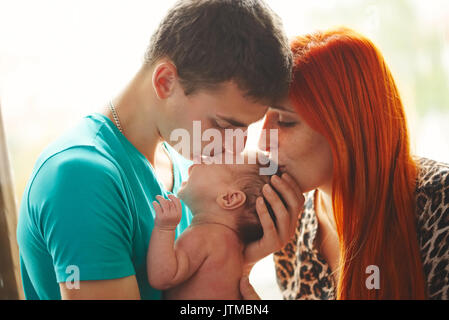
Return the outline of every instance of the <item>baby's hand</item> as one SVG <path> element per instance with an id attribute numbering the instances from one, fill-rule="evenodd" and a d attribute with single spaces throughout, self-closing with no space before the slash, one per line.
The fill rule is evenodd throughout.
<path id="1" fill-rule="evenodd" d="M 155 201 L 153 202 L 153 206 L 155 210 L 156 214 L 155 221 L 155 227 L 166 230 L 175 230 L 181 219 L 182 215 L 182 208 L 180 200 L 174 195 L 168 195 L 169 201 L 161 196 L 155 196 L 159 202 Z"/>

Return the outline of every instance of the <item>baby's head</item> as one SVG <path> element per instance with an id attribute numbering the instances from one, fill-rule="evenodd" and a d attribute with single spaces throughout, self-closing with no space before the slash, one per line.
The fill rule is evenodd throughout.
<path id="1" fill-rule="evenodd" d="M 270 183 L 270 179 L 273 174 L 280 175 L 277 167 L 263 152 L 249 151 L 242 154 L 243 164 L 239 164 L 234 161 L 235 164 L 195 164 L 189 170 L 189 180 L 183 183 L 178 195 L 190 208 L 194 216 L 198 214 L 216 215 L 214 218 L 227 219 L 233 223 L 239 236 L 243 243 L 247 244 L 262 238 L 263 232 L 256 210 L 256 200 L 259 196 L 263 196 L 262 189 L 264 185 Z M 266 200 L 266 205 L 273 220 L 276 224 L 274 213 Z M 268 171 L 274 168 L 274 172 L 269 172 L 270 174 L 261 174 L 261 169 Z"/>

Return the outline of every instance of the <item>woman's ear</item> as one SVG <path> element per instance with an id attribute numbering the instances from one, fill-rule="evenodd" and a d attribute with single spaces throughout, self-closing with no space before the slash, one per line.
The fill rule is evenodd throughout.
<path id="1" fill-rule="evenodd" d="M 177 78 L 177 71 L 175 66 L 171 62 L 165 61 L 157 65 L 153 72 L 152 84 L 157 95 L 160 100 L 165 99 L 169 97 L 173 93 L 175 86 Z"/>
<path id="2" fill-rule="evenodd" d="M 246 194 L 243 192 L 239 190 L 230 190 L 225 193 L 219 194 L 216 199 L 217 204 L 223 209 L 228 210 L 233 210 L 238 208 L 245 204 L 246 200 Z"/>

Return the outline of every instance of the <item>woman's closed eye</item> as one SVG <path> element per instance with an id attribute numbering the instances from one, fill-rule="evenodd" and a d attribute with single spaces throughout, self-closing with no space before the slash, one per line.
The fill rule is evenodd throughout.
<path id="1" fill-rule="evenodd" d="M 284 127 L 292 127 L 296 125 L 296 122 L 286 122 L 278 120 L 278 122 L 277 122 L 279 126 Z"/>
<path id="2" fill-rule="evenodd" d="M 281 127 L 293 127 L 298 123 L 297 119 L 289 114 L 279 113 L 278 115 L 277 124 Z"/>

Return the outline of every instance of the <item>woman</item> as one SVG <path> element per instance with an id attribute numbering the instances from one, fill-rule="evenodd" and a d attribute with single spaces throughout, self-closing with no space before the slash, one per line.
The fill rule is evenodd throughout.
<path id="1" fill-rule="evenodd" d="M 279 129 L 279 164 L 295 178 L 303 192 L 307 192 L 304 210 L 298 221 L 296 234 L 285 247 L 274 255 L 278 283 L 285 299 L 449 299 L 449 165 L 411 156 L 404 109 L 392 76 L 380 52 L 368 39 L 349 29 L 342 28 L 295 38 L 292 44 L 294 59 L 293 81 L 288 100 L 281 111 L 269 110 L 263 129 Z M 255 293 L 247 281 L 243 280 L 240 287 L 245 298 L 256 298 Z"/>

